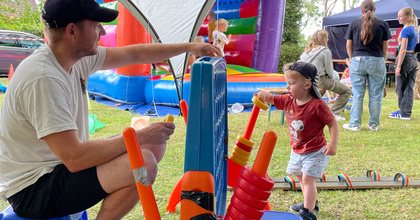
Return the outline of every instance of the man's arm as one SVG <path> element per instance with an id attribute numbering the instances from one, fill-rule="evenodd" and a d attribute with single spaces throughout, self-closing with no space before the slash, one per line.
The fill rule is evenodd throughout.
<path id="1" fill-rule="evenodd" d="M 189 43 L 169 44 L 165 44 L 155 43 L 153 44 L 141 44 L 133 45 L 122 47 L 110 48 L 106 48 L 106 56 L 105 61 L 101 69 L 108 69 L 126 66 L 128 65 L 139 64 L 154 63 L 162 61 L 185 52 L 190 52 L 198 56 L 210 56 L 212 57 L 217 56 L 221 57 L 222 55 L 219 48 L 209 44 L 203 43 Z"/>
<path id="2" fill-rule="evenodd" d="M 75 130 L 62 131 L 64 132 L 55 133 L 45 136 L 43 139 L 50 148 L 71 172 L 76 172 L 82 170 L 105 163 L 127 152 L 126 149 L 123 137 L 121 135 L 106 139 L 94 140 L 83 142 L 79 140 L 78 132 Z M 155 155 L 157 163 L 161 160 L 166 149 L 166 141 L 169 140 L 169 136 L 173 134 L 175 126 L 172 122 L 158 122 L 150 125 L 140 130 L 136 131 L 142 149 L 148 149 Z"/>

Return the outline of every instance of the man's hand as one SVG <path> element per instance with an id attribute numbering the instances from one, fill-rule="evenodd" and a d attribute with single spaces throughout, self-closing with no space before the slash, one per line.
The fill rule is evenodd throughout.
<path id="1" fill-rule="evenodd" d="M 190 52 L 195 55 L 198 56 L 207 56 L 214 57 L 219 56 L 217 57 L 222 57 L 222 54 L 219 48 L 213 45 L 206 43 L 191 43 L 191 46 L 192 48 Z"/>
<path id="2" fill-rule="evenodd" d="M 142 129 L 136 131 L 139 142 L 141 148 L 150 150 L 155 156 L 158 163 L 162 159 L 166 149 L 166 142 L 174 132 L 175 127 L 174 123 L 170 122 L 160 122 L 154 123 L 149 125 Z"/>

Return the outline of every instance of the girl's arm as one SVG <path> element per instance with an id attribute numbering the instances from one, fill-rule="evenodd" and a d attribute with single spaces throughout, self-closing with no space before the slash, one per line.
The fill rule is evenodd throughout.
<path id="1" fill-rule="evenodd" d="M 326 72 L 329 78 L 334 78 L 334 70 L 333 66 L 332 57 L 331 51 L 327 48 L 325 53 L 324 64 Z"/>
<path id="2" fill-rule="evenodd" d="M 400 70 L 401 72 L 401 66 L 404 60 L 404 58 L 406 54 L 407 48 L 408 38 L 402 38 L 400 49 L 398 56 L 397 67 L 396 65 L 395 75 L 397 76 L 401 76 Z M 384 52 L 385 54 L 385 51 Z"/>
<path id="3" fill-rule="evenodd" d="M 353 48 L 352 46 L 353 40 L 349 39 L 347 39 L 346 43 L 346 47 L 347 53 L 349 57 L 350 61 L 352 57 L 352 52 Z"/>

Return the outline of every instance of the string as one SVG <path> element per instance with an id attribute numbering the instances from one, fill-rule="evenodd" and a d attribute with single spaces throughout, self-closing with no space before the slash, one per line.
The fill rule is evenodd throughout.
<path id="1" fill-rule="evenodd" d="M 153 107 L 156 113 L 157 117 L 161 118 L 160 117 L 162 116 L 159 116 L 156 106 L 154 90 L 154 80 L 149 79 L 152 78 L 157 75 L 157 74 L 154 75 L 151 70 L 151 77 L 148 79 L 152 82 L 151 83 L 152 99 Z M 150 35 L 151 26 L 149 20 L 147 20 L 148 23 L 147 27 L 147 31 L 149 34 Z M 156 65 L 155 73 L 156 73 L 157 65 L 156 63 L 155 67 Z M 155 43 L 157 42 L 152 42 Z"/>

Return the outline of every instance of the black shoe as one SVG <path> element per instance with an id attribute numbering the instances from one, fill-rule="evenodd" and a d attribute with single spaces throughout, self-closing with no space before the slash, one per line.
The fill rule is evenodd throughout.
<path id="1" fill-rule="evenodd" d="M 301 203 L 290 206 L 290 210 L 295 212 L 299 212 L 301 208 L 302 209 L 304 207 L 304 203 L 303 202 Z M 319 207 L 318 200 L 316 200 L 314 211 L 319 212 Z"/>
<path id="2" fill-rule="evenodd" d="M 299 211 L 299 216 L 303 218 L 303 220 L 317 220 L 317 218 L 314 212 L 312 211 L 307 210 L 309 209 L 303 208 Z"/>

